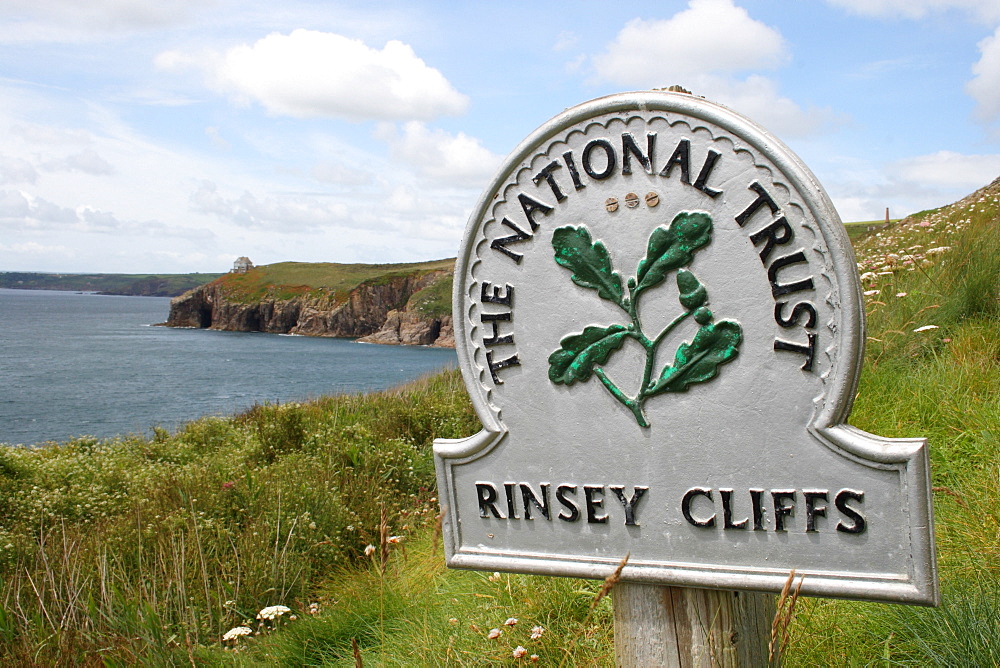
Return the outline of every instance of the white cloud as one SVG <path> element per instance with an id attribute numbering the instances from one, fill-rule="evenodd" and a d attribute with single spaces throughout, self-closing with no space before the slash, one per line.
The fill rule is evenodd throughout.
<path id="1" fill-rule="evenodd" d="M 231 147 L 230 143 L 221 135 L 220 128 L 216 126 L 210 126 L 205 128 L 205 134 L 209 139 L 212 145 L 217 148 L 223 150 L 229 150 Z"/>
<path id="2" fill-rule="evenodd" d="M 599 80 L 644 88 L 663 87 L 675 84 L 686 85 L 687 78 L 708 73 L 731 73 L 779 66 L 787 57 L 784 40 L 777 30 L 751 18 L 745 9 L 735 6 L 731 0 L 691 0 L 687 9 L 666 20 L 631 20 L 619 33 L 604 53 L 594 58 L 594 66 Z"/>
<path id="3" fill-rule="evenodd" d="M 10 253 L 17 255 L 29 255 L 49 259 L 53 256 L 64 258 L 71 258 L 76 254 L 69 248 L 62 245 L 53 245 L 41 244 L 37 242 L 23 242 L 25 243 L 4 244 L 0 244 L 0 252 Z"/>
<path id="4" fill-rule="evenodd" d="M 971 67 L 975 77 L 966 84 L 966 92 L 977 101 L 977 115 L 986 120 L 993 120 L 1000 117 L 1000 26 L 994 34 L 982 40 L 977 45 L 981 53 L 981 59 Z"/>
<path id="5" fill-rule="evenodd" d="M 887 206 L 893 219 L 922 210 L 944 206 L 960 199 L 1000 177 L 1000 154 L 964 154 L 948 151 L 941 151 L 936 153 L 912 157 L 886 164 L 873 164 L 850 160 L 826 181 L 827 188 L 843 220 L 858 221 L 882 219 Z"/>
<path id="6" fill-rule="evenodd" d="M 938 188 L 964 188 L 970 192 L 989 183 L 1000 175 L 1000 154 L 965 155 L 950 151 L 940 151 L 933 154 L 915 157 L 900 161 L 890 167 L 890 173 L 900 179 Z"/>
<path id="7" fill-rule="evenodd" d="M 286 35 L 274 33 L 252 44 L 233 47 L 221 56 L 209 58 L 176 52 L 164 52 L 155 61 L 161 68 L 172 69 L 198 64 L 209 69 L 210 84 L 219 91 L 231 94 L 241 103 L 258 102 L 272 114 L 299 117 L 334 117 L 357 121 L 372 119 L 385 120 L 428 120 L 444 115 L 459 115 L 467 109 L 468 98 L 455 90 L 439 70 L 428 66 L 408 45 L 396 40 L 389 41 L 381 50 L 372 49 L 359 40 L 331 33 L 300 29 Z"/>
<path id="8" fill-rule="evenodd" d="M 319 182 L 344 186 L 371 185 L 374 180 L 371 172 L 361 169 L 353 168 L 344 164 L 325 161 L 314 166 L 310 172 L 310 176 Z"/>
<path id="9" fill-rule="evenodd" d="M 8 230 L 64 230 L 70 227 L 80 225 L 82 221 L 75 210 L 54 204 L 46 199 L 16 190 L 0 190 L 0 226 Z"/>
<path id="10" fill-rule="evenodd" d="M 0 42 L 71 42 L 111 33 L 115 34 L 175 25 L 188 19 L 194 10 L 204 7 L 207 3 L 202 0 L 116 0 L 5 0 L 0 9 L 1 24 Z"/>
<path id="11" fill-rule="evenodd" d="M 814 108 L 804 109 L 788 97 L 783 97 L 772 80 L 757 73 L 741 78 L 737 74 L 749 71 L 779 67 L 789 58 L 783 37 L 777 30 L 751 18 L 745 9 L 735 6 L 731 0 L 690 0 L 688 8 L 665 20 L 633 20 L 627 23 L 603 52 L 591 59 L 598 80 L 636 88 L 661 88 L 678 83 L 696 94 L 726 105 L 756 121 L 771 131 L 782 136 L 803 136 L 815 133 L 839 120 L 831 110 Z M 705 48 L 710 41 L 713 48 Z"/>
<path id="12" fill-rule="evenodd" d="M 387 124 L 380 127 L 376 136 L 388 142 L 393 157 L 410 165 L 422 176 L 440 185 L 479 188 L 484 186 L 499 164 L 502 157 L 484 148 L 478 140 L 463 133 L 452 135 L 440 129 L 431 129 L 421 122 L 411 121 L 403 125 L 402 135 L 393 127 Z"/>
<path id="13" fill-rule="evenodd" d="M 554 51 L 559 52 L 568 50 L 576 46 L 579 41 L 579 36 L 571 31 L 562 31 L 556 36 L 556 40 L 552 48 Z"/>
<path id="14" fill-rule="evenodd" d="M 56 159 L 49 160 L 42 165 L 46 170 L 76 172 L 98 176 L 111 175 L 116 172 L 115 168 L 95 151 L 91 149 L 86 150 Z"/>
<path id="15" fill-rule="evenodd" d="M 889 17 L 896 16 L 913 19 L 923 18 L 930 13 L 941 12 L 953 9 L 967 11 L 983 21 L 992 21 L 1000 19 L 1000 4 L 993 0 L 826 0 L 831 4 L 863 16 Z"/>
<path id="16" fill-rule="evenodd" d="M 335 226 L 342 226 L 357 219 L 350 216 L 350 209 L 344 203 L 324 201 L 318 198 L 296 193 L 259 197 L 247 190 L 237 197 L 228 197 L 220 192 L 215 183 L 204 180 L 190 196 L 190 202 L 195 211 L 214 215 L 226 221 L 234 223 L 240 227 L 292 233 Z"/>
<path id="17" fill-rule="evenodd" d="M 845 121 L 845 117 L 828 108 L 811 107 L 804 109 L 792 100 L 780 94 L 774 81 L 764 76 L 752 75 L 743 81 L 708 75 L 696 77 L 692 83 L 694 93 L 703 94 L 709 99 L 726 105 L 778 136 L 785 137 L 802 137 L 818 133 Z"/>
<path id="18" fill-rule="evenodd" d="M 22 158 L 10 156 L 0 155 L 0 184 L 36 183 L 38 177 L 38 173 L 30 162 Z"/>

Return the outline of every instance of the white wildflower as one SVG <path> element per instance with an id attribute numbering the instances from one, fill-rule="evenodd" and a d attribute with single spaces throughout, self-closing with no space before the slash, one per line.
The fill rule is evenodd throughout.
<path id="1" fill-rule="evenodd" d="M 501 574 L 498 572 L 494 572 L 491 576 L 487 577 L 490 582 L 494 582 L 498 581 L 501 577 Z"/>
<path id="2" fill-rule="evenodd" d="M 917 328 L 912 331 L 916 333 L 933 330 L 940 327 L 936 325 L 926 325 Z"/>
<path id="3" fill-rule="evenodd" d="M 512 652 L 514 658 L 522 658 L 527 655 L 527 650 L 522 646 L 518 645 Z"/>
<path id="4" fill-rule="evenodd" d="M 897 292 L 895 296 L 899 298 L 899 297 L 903 297 L 907 296 L 908 293 L 906 292 Z"/>
<path id="5" fill-rule="evenodd" d="M 513 626 L 517 624 L 518 623 L 518 619 L 513 617 L 507 619 L 504 623 L 505 626 Z"/>
<path id="6" fill-rule="evenodd" d="M 252 634 L 252 629 L 245 626 L 238 626 L 231 629 L 224 634 L 222 638 L 223 641 L 234 641 L 243 636 Z"/>
<path id="7" fill-rule="evenodd" d="M 375 553 L 375 548 L 373 544 L 369 544 L 364 548 L 364 552 L 365 556 L 370 556 Z"/>
<path id="8" fill-rule="evenodd" d="M 274 620 L 291 611 L 288 607 L 281 605 L 276 605 L 274 606 L 269 606 L 262 609 L 257 615 L 257 620 Z"/>
<path id="9" fill-rule="evenodd" d="M 545 630 L 542 626 L 536 625 L 531 629 L 531 633 L 530 638 L 533 640 L 539 639 L 543 634 Z"/>
<path id="10" fill-rule="evenodd" d="M 502 635 L 502 631 L 498 628 L 494 628 L 489 631 L 486 638 L 493 640 L 498 638 Z"/>
<path id="11" fill-rule="evenodd" d="M 401 542 L 402 538 L 402 536 L 401 536 L 395 535 L 397 536 L 391 536 L 387 538 L 387 543 L 392 544 L 397 544 Z"/>
<path id="12" fill-rule="evenodd" d="M 870 290 L 863 292 L 864 296 L 872 296 L 876 295 L 880 293 L 880 291 L 876 289 L 872 289 L 874 290 Z"/>

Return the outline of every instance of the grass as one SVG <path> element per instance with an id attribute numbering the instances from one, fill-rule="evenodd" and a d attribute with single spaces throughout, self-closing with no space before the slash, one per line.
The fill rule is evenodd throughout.
<path id="1" fill-rule="evenodd" d="M 874 230 L 881 229 L 887 225 L 887 221 L 883 220 L 875 220 L 873 221 L 865 221 L 844 223 L 845 228 L 848 232 L 849 238 L 853 241 L 863 238 Z M 888 224 L 898 223 L 899 219 L 888 221 Z"/>
<path id="2" fill-rule="evenodd" d="M 137 274 L 51 274 L 20 272 L 0 272 L 0 288 L 58 290 L 71 291 L 100 292 L 106 294 L 160 296 L 172 297 L 210 281 L 218 279 L 223 274 L 157 274 L 153 275 Z"/>
<path id="3" fill-rule="evenodd" d="M 105 660 L 130 665 L 140 661 L 170 662 L 193 648 L 216 644 L 225 631 L 268 605 L 279 603 L 304 610 L 328 573 L 361 560 L 366 543 L 376 542 L 383 509 L 393 532 L 405 536 L 432 521 L 436 512 L 430 444 L 435 436 L 462 436 L 478 428 L 456 372 L 450 372 L 394 392 L 323 399 L 312 403 L 259 406 L 231 419 L 200 419 L 173 435 L 159 430 L 153 439 L 130 437 L 105 441 L 85 439 L 39 448 L 8 448 L 2 452 L 0 492 L 7 501 L 0 510 L 0 652 L 13 665 L 99 664 Z"/>
<path id="4" fill-rule="evenodd" d="M 393 392 L 322 399 L 308 404 L 262 405 L 235 417 L 199 420 L 172 434 L 158 429 L 153 438 L 86 439 L 0 453 L 0 638 L 1 665 L 468 666 L 538 664 L 578 666 L 614 665 L 610 599 L 599 600 L 600 582 L 447 570 L 442 563 L 430 444 L 434 437 L 464 437 L 479 429 L 457 372 L 447 372 Z M 876 435 L 929 438 L 943 604 L 935 609 L 801 597 L 781 621 L 788 624 L 784 663 L 789 666 L 1000 666 L 1000 338 L 1000 188 L 998 184 L 953 205 L 869 234 L 855 240 L 868 313 L 867 362 L 851 423 Z M 272 621 L 256 619 L 259 610 L 280 603 L 290 611 Z M 433 310 L 444 290 L 433 287 L 413 299 Z M 243 625 L 251 634 L 223 642 L 225 632 Z"/>
<path id="5" fill-rule="evenodd" d="M 427 317 L 439 317 L 451 315 L 452 309 L 451 299 L 453 287 L 453 278 L 450 273 L 445 279 L 436 282 L 424 289 L 413 294 L 407 305 L 407 310 L 412 310 Z"/>
<path id="6" fill-rule="evenodd" d="M 243 274 L 228 274 L 219 279 L 226 291 L 227 297 L 233 301 L 252 302 L 266 298 L 283 300 L 306 296 L 337 301 L 343 301 L 351 290 L 363 284 L 379 285 L 400 277 L 420 277 L 432 272 L 445 272 L 449 278 L 454 269 L 454 259 L 427 262 L 402 264 L 348 264 L 285 262 L 256 267 Z"/>

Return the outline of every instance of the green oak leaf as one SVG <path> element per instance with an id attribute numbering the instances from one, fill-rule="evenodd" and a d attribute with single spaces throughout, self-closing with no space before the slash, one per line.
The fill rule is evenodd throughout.
<path id="1" fill-rule="evenodd" d="M 594 326 L 587 326 L 582 333 L 569 335 L 560 342 L 561 348 L 553 352 L 548 358 L 549 366 L 548 376 L 553 383 L 571 385 L 577 381 L 585 381 L 590 378 L 595 365 L 605 363 L 612 352 L 620 348 L 629 334 L 629 329 L 625 325 L 614 324 L 606 327 Z"/>
<path id="2" fill-rule="evenodd" d="M 621 305 L 623 296 L 623 289 L 620 275 L 613 271 L 612 264 L 607 249 L 601 241 L 592 242 L 588 228 L 567 226 L 556 229 L 553 234 L 552 243 L 555 253 L 555 262 L 573 272 L 570 280 L 582 287 L 595 289 L 600 297 Z"/>
<path id="3" fill-rule="evenodd" d="M 719 366 L 734 359 L 737 355 L 742 336 L 741 326 L 735 321 L 726 320 L 702 326 L 695 335 L 691 342 L 681 344 L 676 352 L 674 364 L 663 369 L 658 380 L 650 388 L 645 395 L 649 396 L 664 392 L 679 392 L 686 391 L 690 385 L 709 380 L 717 375 Z"/>
<path id="4" fill-rule="evenodd" d="M 713 223 L 710 214 L 698 212 L 682 212 L 677 214 L 668 227 L 662 226 L 655 229 L 649 238 L 646 257 L 639 263 L 637 271 L 637 285 L 633 292 L 633 299 L 646 289 L 657 285 L 664 280 L 669 272 L 689 264 L 693 258 L 693 252 L 710 243 Z"/>

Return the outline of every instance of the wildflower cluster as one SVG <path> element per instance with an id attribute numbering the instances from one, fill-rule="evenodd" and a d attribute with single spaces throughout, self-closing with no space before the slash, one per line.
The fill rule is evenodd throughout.
<path id="1" fill-rule="evenodd" d="M 527 657 L 530 662 L 537 662 L 541 659 L 537 653 L 528 654 L 528 650 L 523 645 L 519 644 L 512 649 L 512 657 L 516 659 L 522 659 Z M 528 635 L 528 641 L 537 641 L 543 636 L 545 629 L 539 625 L 532 626 Z M 488 640 L 498 640 L 503 636 L 504 632 L 503 628 L 497 627 L 487 632 L 486 636 Z M 501 625 L 509 630 L 518 625 L 519 621 L 518 618 L 510 617 Z"/>
<path id="2" fill-rule="evenodd" d="M 930 275 L 938 268 L 946 267 L 959 234 L 984 217 L 994 217 L 1000 209 L 1000 184 L 993 184 L 952 205 L 940 209 L 911 216 L 897 224 L 880 230 L 856 241 L 855 248 L 867 311 L 870 316 L 889 309 L 901 314 L 894 322 L 885 324 L 887 335 L 924 334 L 940 329 L 941 325 L 933 322 L 938 305 L 918 300 L 909 307 L 895 308 L 903 300 L 911 301 L 920 295 L 914 295 L 914 280 L 909 280 L 907 276 Z M 883 343 L 882 339 L 875 337 L 874 342 Z"/>

